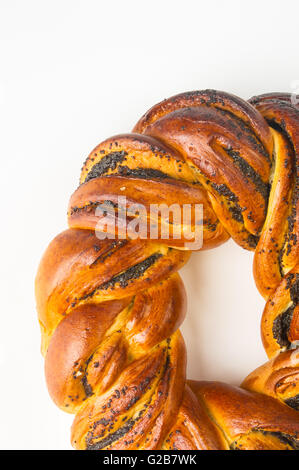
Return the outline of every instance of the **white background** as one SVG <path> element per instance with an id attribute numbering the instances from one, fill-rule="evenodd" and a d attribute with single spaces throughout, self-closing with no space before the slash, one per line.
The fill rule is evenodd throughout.
<path id="1" fill-rule="evenodd" d="M 271 91 L 293 91 L 299 79 L 298 40 L 298 1 L 292 1 L 161 1 L 41 1 L 0 0 L 0 69 L 1 241 L 1 310 L 0 349 L 1 382 L 0 395 L 1 448 L 42 449 L 69 448 L 69 428 L 73 418 L 55 407 L 48 396 L 43 375 L 43 360 L 39 353 L 40 339 L 34 300 L 34 278 L 39 259 L 50 240 L 66 227 L 66 210 L 69 197 L 76 187 L 82 162 L 95 145 L 110 135 L 129 131 L 140 116 L 153 104 L 176 93 L 194 89 L 215 88 L 232 92 L 246 99 L 255 94 Z M 254 368 L 266 360 L 259 337 L 259 323 L 264 303 L 255 288 L 252 273 L 252 255 L 230 242 L 215 250 L 196 254 L 182 272 L 186 284 L 189 305 L 187 319 L 182 327 L 188 350 L 188 377 L 221 380 L 237 384 Z"/>

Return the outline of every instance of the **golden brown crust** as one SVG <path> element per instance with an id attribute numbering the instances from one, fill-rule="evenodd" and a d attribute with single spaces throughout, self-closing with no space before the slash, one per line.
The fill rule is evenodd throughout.
<path id="1" fill-rule="evenodd" d="M 298 290 L 299 282 L 298 267 L 296 267 L 284 277 L 274 292 L 267 301 L 263 314 L 261 324 L 262 341 L 269 358 L 275 357 L 280 351 L 284 351 L 291 348 L 293 344 L 295 345 L 299 338 L 298 303 Z"/>
<path id="2" fill-rule="evenodd" d="M 154 106 L 137 123 L 132 134 L 114 136 L 98 145 L 90 154 L 83 165 L 79 187 L 71 197 L 68 213 L 69 229 L 52 240 L 41 261 L 36 280 L 37 307 L 42 333 L 42 351 L 45 357 L 46 380 L 51 397 L 59 407 L 76 415 L 72 429 L 72 444 L 77 449 L 297 449 L 299 445 L 299 390 L 298 349 L 299 333 L 299 185 L 299 113 L 286 93 L 263 95 L 246 102 L 235 96 L 211 90 L 178 94 Z M 126 209 L 133 204 L 143 204 L 147 210 L 153 204 L 202 204 L 204 208 L 203 225 L 203 249 L 213 248 L 231 237 L 242 247 L 255 251 L 254 274 L 258 289 L 267 301 L 261 324 L 263 344 L 270 360 L 247 377 L 240 388 L 216 382 L 186 382 L 186 349 L 179 329 L 186 312 L 186 298 L 183 284 L 177 272 L 188 260 L 190 252 L 185 239 L 175 238 L 175 229 L 194 229 L 195 221 L 176 224 L 162 213 L 157 220 L 158 236 L 156 240 L 136 239 L 124 233 L 123 228 L 137 216 L 131 211 L 114 234 L 107 228 L 98 229 L 98 223 L 107 213 L 98 211 L 104 203 L 119 213 L 119 197 L 126 196 Z M 164 239 L 161 230 L 167 223 L 170 228 L 169 240 Z M 108 238 L 100 239 L 95 231 L 108 231 Z"/>
<path id="3" fill-rule="evenodd" d="M 41 261 L 36 279 L 37 305 L 40 323 L 42 327 L 43 339 L 46 343 L 43 347 L 44 353 L 47 348 L 49 339 L 60 321 L 76 307 L 85 304 L 129 297 L 137 292 L 156 284 L 180 268 L 188 259 L 190 254 L 153 243 L 148 243 L 144 240 L 122 240 L 116 242 L 108 239 L 100 240 L 91 231 L 85 230 L 69 229 L 56 237 L 50 244 Z"/>
<path id="4" fill-rule="evenodd" d="M 254 434 L 258 432 L 258 446 L 261 446 L 260 437 L 260 433 L 271 436 L 272 434 L 277 435 L 288 436 L 291 442 L 293 438 L 298 446 L 299 428 L 298 415 L 296 411 L 281 404 L 279 401 L 265 395 L 247 391 L 240 388 L 218 382 L 197 382 L 191 381 L 189 383 L 192 389 L 202 402 L 210 415 L 222 431 L 230 447 L 235 448 L 240 447 L 240 438 L 241 438 L 243 449 L 254 449 Z M 250 435 L 250 447 L 246 446 L 243 437 Z"/>
<path id="5" fill-rule="evenodd" d="M 149 114 L 151 118 L 146 117 L 135 128 L 160 140 L 182 154 L 208 193 L 215 213 L 228 233 L 243 247 L 249 249 L 255 249 L 256 243 L 255 239 L 263 225 L 265 218 L 268 190 L 267 185 L 269 178 L 273 144 L 269 134 L 269 129 L 259 113 L 248 104 L 243 104 L 242 112 L 236 102 L 236 98 L 226 94 L 216 93 L 200 95 L 189 94 L 169 100 L 167 107 L 167 113 L 164 113 L 165 101 L 158 105 Z M 260 126 L 260 133 L 256 133 L 257 122 Z M 254 126 L 248 127 L 249 117 L 251 122 Z M 159 107 L 163 108 L 162 112 Z"/>
<path id="6" fill-rule="evenodd" d="M 175 424 L 166 438 L 163 445 L 163 449 L 168 450 L 175 450 L 179 449 L 190 450 L 226 450 L 230 448 L 221 430 L 215 422 L 210 416 L 207 410 L 203 404 L 198 398 L 192 389 L 192 382 L 189 381 L 185 388 L 183 401 L 179 411 L 177 419 Z"/>
<path id="7" fill-rule="evenodd" d="M 68 214 L 69 227 L 73 228 L 94 229 L 98 230 L 98 225 L 102 217 L 106 216 L 105 206 L 99 206 L 108 202 L 116 206 L 118 202 L 118 197 L 126 197 L 126 217 L 121 226 L 117 225 L 114 231 L 116 237 L 121 236 L 125 238 L 125 231 L 127 224 L 136 216 L 130 213 L 129 208 L 133 205 L 142 204 L 146 210 L 146 214 L 149 214 L 150 205 L 160 205 L 165 204 L 171 206 L 182 200 L 186 204 L 194 205 L 201 204 L 206 208 L 203 235 L 203 248 L 207 249 L 220 245 L 230 237 L 219 222 L 213 210 L 205 192 L 201 186 L 170 179 L 156 180 L 152 178 L 148 180 L 143 180 L 118 176 L 95 178 L 80 186 L 71 197 Z M 175 240 L 175 234 L 172 230 L 173 226 L 169 224 L 169 238 L 163 240 L 161 236 L 161 225 L 167 221 L 163 214 L 159 213 L 157 242 L 182 249 L 185 243 L 194 241 L 183 236 Z M 150 221 L 146 216 L 145 220 L 147 228 L 146 236 L 150 237 Z M 194 221 L 188 230 L 194 233 Z M 102 211 L 97 211 L 98 207 L 103 207 Z M 183 221 L 179 226 L 182 232 Z M 181 222 L 183 219 L 183 213 L 181 213 Z M 108 225 L 106 232 L 110 233 Z M 143 213 L 139 214 L 139 220 Z"/>
<path id="8" fill-rule="evenodd" d="M 75 418 L 72 429 L 72 441 L 76 448 L 99 449 L 160 449 L 163 439 L 175 421 L 183 395 L 185 379 L 185 347 L 181 336 L 178 331 L 172 337 L 170 341 L 161 343 L 154 349 L 150 355 L 146 355 L 132 362 L 122 373 L 108 394 L 92 396 L 82 408 Z"/>
<path id="9" fill-rule="evenodd" d="M 254 371 L 246 377 L 241 386 L 246 389 L 266 394 L 275 398 L 294 409 L 299 410 L 299 353 L 298 349 L 283 352 Z"/>
<path id="10" fill-rule="evenodd" d="M 260 241 L 255 254 L 254 269 L 255 281 L 262 295 L 266 298 L 272 293 L 282 277 L 293 269 L 298 273 L 299 247 L 297 240 L 299 229 L 299 111 L 291 103 L 290 95 L 272 94 L 274 95 L 262 95 L 251 100 L 256 107 L 267 120 L 271 126 L 273 134 L 275 134 L 275 166 L 270 197 L 269 201 L 267 219 L 260 237 Z"/>
<path id="11" fill-rule="evenodd" d="M 131 299 L 121 299 L 101 303 L 100 305 L 94 304 L 86 304 L 76 308 L 60 322 L 51 339 L 45 360 L 45 372 L 49 392 L 54 402 L 66 411 L 76 412 L 86 397 L 86 393 L 82 379 L 86 371 L 86 363 L 93 355 L 105 337 L 106 331 L 110 328 L 117 317 L 129 303 Z M 119 340 L 109 344 L 109 359 L 116 354 L 119 367 L 124 366 L 126 357 L 126 348 Z M 115 378 L 118 368 L 108 369 L 105 363 L 105 368 L 101 368 L 98 376 L 102 375 L 105 369 L 105 385 Z"/>
<path id="12" fill-rule="evenodd" d="M 161 117 L 178 109 L 187 108 L 197 106 L 206 106 L 219 109 L 225 112 L 232 113 L 238 118 L 244 122 L 248 127 L 252 129 L 257 138 L 270 150 L 272 143 L 271 136 L 269 133 L 269 129 L 262 116 L 256 113 L 255 109 L 245 101 L 234 95 L 219 91 L 206 89 L 208 90 L 199 90 L 178 94 L 155 105 L 140 119 L 134 128 L 133 132 L 144 133 L 144 129 Z"/>

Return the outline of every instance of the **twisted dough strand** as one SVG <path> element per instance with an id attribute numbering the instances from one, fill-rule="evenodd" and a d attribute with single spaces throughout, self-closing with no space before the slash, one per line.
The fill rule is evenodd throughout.
<path id="1" fill-rule="evenodd" d="M 290 96 L 282 94 L 261 95 L 247 102 L 226 93 L 208 90 L 181 94 L 160 103 L 147 112 L 135 126 L 133 133 L 113 137 L 96 146 L 83 165 L 79 187 L 71 197 L 68 214 L 69 228 L 53 240 L 41 261 L 36 282 L 37 306 L 41 328 L 46 377 L 50 394 L 56 404 L 66 411 L 76 414 L 72 429 L 72 444 L 79 449 L 294 449 L 299 447 L 299 422 L 296 410 L 299 406 L 299 355 L 295 347 L 299 337 L 298 302 L 299 282 L 298 259 L 298 180 L 299 111 L 291 104 Z M 262 320 L 262 339 L 270 361 L 249 375 L 240 388 L 214 382 L 186 382 L 186 349 L 179 329 L 186 312 L 185 289 L 177 272 L 190 257 L 184 239 L 177 239 L 172 231 L 168 240 L 162 237 L 162 227 L 170 223 L 162 213 L 158 219 L 158 240 L 129 239 L 123 236 L 99 240 L 94 233 L 100 218 L 96 208 L 104 202 L 119 212 L 118 200 L 126 195 L 127 208 L 133 204 L 142 204 L 148 209 L 151 204 L 204 204 L 203 249 L 213 248 L 231 237 L 244 249 L 255 250 L 254 273 L 257 287 L 267 301 Z M 137 216 L 129 211 L 125 223 Z M 124 225 L 118 227 L 117 236 L 123 234 Z"/>

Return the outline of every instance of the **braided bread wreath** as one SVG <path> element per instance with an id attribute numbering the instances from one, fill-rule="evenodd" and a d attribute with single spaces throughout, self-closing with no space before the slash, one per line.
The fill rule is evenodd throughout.
<path id="1" fill-rule="evenodd" d="M 36 281 L 37 306 L 42 335 L 42 351 L 45 357 L 45 373 L 50 396 L 60 408 L 76 415 L 72 428 L 72 445 L 78 449 L 209 449 L 299 449 L 299 347 L 299 305 L 298 235 L 299 228 L 299 113 L 288 94 L 268 94 L 255 97 L 248 102 L 227 93 L 207 90 L 180 94 L 155 105 L 137 123 L 131 134 L 119 135 L 104 141 L 93 150 L 83 165 L 79 187 L 71 197 L 68 215 L 69 228 L 51 242 L 40 263 Z M 179 328 L 185 316 L 186 304 L 184 286 L 177 272 L 189 258 L 190 250 L 182 249 L 183 240 L 100 239 L 94 234 L 98 218 L 94 210 L 105 200 L 117 208 L 117 197 L 126 195 L 127 204 L 141 203 L 147 207 L 153 203 L 199 203 L 203 205 L 203 249 L 213 248 L 232 237 L 242 248 L 254 251 L 254 275 L 257 287 L 266 301 L 261 323 L 262 339 L 269 361 L 250 374 L 239 387 L 216 382 L 186 380 L 186 350 Z"/>

